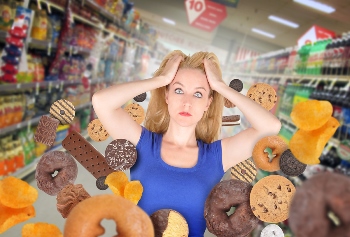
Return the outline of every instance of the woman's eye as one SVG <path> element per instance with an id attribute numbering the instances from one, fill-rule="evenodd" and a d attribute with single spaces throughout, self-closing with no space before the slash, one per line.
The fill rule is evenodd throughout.
<path id="1" fill-rule="evenodd" d="M 175 89 L 175 93 L 178 94 L 183 94 L 183 92 L 180 88 L 176 88 L 178 89 Z"/>
<path id="2" fill-rule="evenodd" d="M 194 95 L 196 96 L 194 97 L 201 98 L 202 98 L 202 94 L 200 92 L 196 92 Z"/>

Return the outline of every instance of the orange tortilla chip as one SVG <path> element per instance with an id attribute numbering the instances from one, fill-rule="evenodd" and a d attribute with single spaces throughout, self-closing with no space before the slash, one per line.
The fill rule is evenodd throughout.
<path id="1" fill-rule="evenodd" d="M 125 187 L 124 194 L 124 198 L 125 198 L 131 201 L 135 204 L 137 205 L 142 196 L 143 191 L 143 187 L 140 181 L 136 180 L 128 183 Z"/>
<path id="2" fill-rule="evenodd" d="M 300 129 L 293 135 L 289 143 L 290 150 L 297 159 L 302 163 L 310 165 L 315 164 L 319 164 L 320 162 L 319 158 L 326 144 L 333 135 L 340 124 L 339 124 L 338 120 L 332 117 L 323 126 L 318 129 L 310 131 L 307 131 Z"/>
<path id="3" fill-rule="evenodd" d="M 290 115 L 293 122 L 298 128 L 307 131 L 309 131 L 317 129 L 323 126 L 331 117 L 333 112 L 333 108 L 331 103 L 327 101 L 310 100 L 301 102 L 295 105 Z"/>
<path id="4" fill-rule="evenodd" d="M 111 173 L 107 176 L 105 180 L 105 184 L 107 184 L 114 194 L 124 197 L 124 189 L 128 182 L 128 178 L 124 172 L 122 171 L 117 171 L 112 173 Z"/>
<path id="5" fill-rule="evenodd" d="M 22 237 L 49 237 L 47 236 L 54 237 L 63 237 L 63 235 L 60 230 L 56 225 L 52 224 L 51 224 L 40 222 L 36 223 L 29 223 L 24 225 L 22 229 Z"/>
<path id="6" fill-rule="evenodd" d="M 23 208 L 31 205 L 37 200 L 38 196 L 38 192 L 34 187 L 30 186 L 27 182 L 23 181 L 20 179 L 10 176 L 5 178 L 4 178 L 0 184 L 0 202 L 4 205 L 8 207 L 15 208 Z"/>
<path id="7" fill-rule="evenodd" d="M 0 234 L 4 233 L 5 231 L 14 226 L 31 218 L 35 217 L 35 210 L 33 206 L 29 206 L 24 208 L 20 208 L 16 209 L 8 207 L 5 206 L 0 203 Z"/>

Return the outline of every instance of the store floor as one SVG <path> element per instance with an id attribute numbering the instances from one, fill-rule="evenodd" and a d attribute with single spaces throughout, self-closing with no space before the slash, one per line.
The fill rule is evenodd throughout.
<path id="1" fill-rule="evenodd" d="M 27 182 L 38 190 L 39 194 L 38 200 L 36 201 L 34 205 L 36 212 L 36 217 L 29 220 L 25 222 L 19 224 L 13 227 L 1 235 L 3 237 L 20 237 L 22 228 L 24 224 L 29 223 L 44 222 L 54 224 L 58 226 L 61 230 L 63 234 L 65 220 L 57 210 L 56 207 L 56 196 L 51 196 L 45 193 L 37 188 L 36 182 L 34 174 L 27 178 Z M 97 180 L 83 167 L 78 163 L 78 176 L 74 184 L 82 184 L 88 193 L 92 196 L 102 194 L 112 193 L 109 189 L 102 191 L 96 188 L 95 181 Z M 106 231 L 103 237 L 110 237 L 116 234 L 115 230 L 116 226 L 114 222 L 109 220 L 103 220 L 102 224 L 105 228 Z M 108 138 L 106 141 L 98 143 L 91 141 L 92 145 L 103 154 L 106 147 L 112 140 Z M 206 231 L 205 237 L 213 237 L 214 235 Z M 129 171 L 126 172 L 129 178 Z"/>

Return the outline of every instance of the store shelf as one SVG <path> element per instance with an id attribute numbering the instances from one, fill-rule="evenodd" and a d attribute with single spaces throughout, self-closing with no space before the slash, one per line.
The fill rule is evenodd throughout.
<path id="1" fill-rule="evenodd" d="M 254 77 L 273 78 L 280 78 L 289 79 L 306 80 L 304 79 L 311 80 L 350 80 L 350 76 L 330 75 L 308 75 L 292 74 L 294 75 L 286 74 L 272 74 L 252 73 L 231 72 L 230 72 L 228 73 L 236 76 L 249 77 Z"/>
<path id="2" fill-rule="evenodd" d="M 1 136 L 6 134 L 26 127 L 30 127 L 32 125 L 38 124 L 39 120 L 40 120 L 41 116 L 37 117 L 36 117 L 27 121 L 25 121 L 0 129 L 0 136 Z M 83 104 L 75 107 L 76 111 L 80 110 L 87 107 L 91 106 L 92 103 L 90 102 Z M 48 113 L 47 115 L 49 115 Z"/>
<path id="3" fill-rule="evenodd" d="M 114 15 L 102 7 L 97 4 L 96 2 L 89 0 L 85 0 L 85 4 L 94 10 L 98 12 L 105 17 L 114 22 L 116 22 L 119 20 L 114 16 L 116 15 Z"/>
<path id="4" fill-rule="evenodd" d="M 38 156 L 40 157 L 35 158 L 32 163 L 29 164 L 9 175 L 16 177 L 20 179 L 23 179 L 35 171 L 36 169 L 37 164 L 42 156 Z M 65 151 L 65 150 L 61 145 L 57 147 L 50 150 L 48 151 Z M 82 135 L 86 140 L 87 138 L 88 140 L 89 136 L 86 130 Z"/>
<path id="5" fill-rule="evenodd" d="M 3 84 L 1 84 L 0 88 L 0 92 L 4 92 L 18 90 L 24 90 L 36 88 L 42 88 L 55 87 L 57 88 L 65 86 L 73 85 L 81 83 L 81 80 L 75 80 L 73 81 L 45 81 L 41 82 L 23 83 Z"/>

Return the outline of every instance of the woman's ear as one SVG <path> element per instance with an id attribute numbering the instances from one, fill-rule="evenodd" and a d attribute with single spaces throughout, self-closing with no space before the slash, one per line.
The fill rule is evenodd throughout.
<path id="1" fill-rule="evenodd" d="M 164 93 L 165 99 L 166 104 L 168 104 L 168 89 L 165 89 Z"/>

